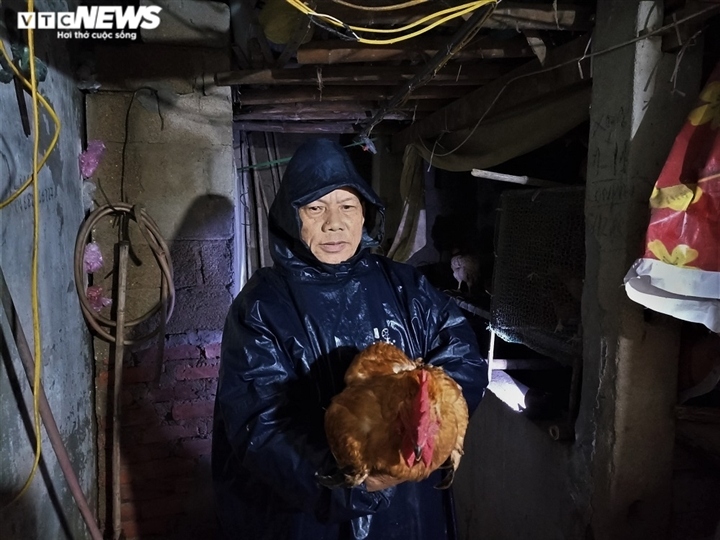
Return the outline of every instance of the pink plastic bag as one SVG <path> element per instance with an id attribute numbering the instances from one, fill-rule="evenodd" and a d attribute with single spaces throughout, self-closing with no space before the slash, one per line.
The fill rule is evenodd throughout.
<path id="1" fill-rule="evenodd" d="M 86 291 L 86 295 L 92 309 L 97 312 L 101 311 L 105 307 L 112 305 L 112 299 L 103 296 L 103 292 L 102 287 L 98 286 L 88 286 Z"/>
<path id="2" fill-rule="evenodd" d="M 103 259 L 101 251 L 99 247 L 94 241 L 85 246 L 84 255 L 84 268 L 86 273 L 93 273 L 99 270 L 103 265 Z"/>
<path id="3" fill-rule="evenodd" d="M 80 171 L 83 178 L 90 178 L 94 173 L 102 157 L 106 148 L 103 142 L 98 140 L 92 140 L 88 142 L 87 149 L 80 155 L 79 159 Z"/>

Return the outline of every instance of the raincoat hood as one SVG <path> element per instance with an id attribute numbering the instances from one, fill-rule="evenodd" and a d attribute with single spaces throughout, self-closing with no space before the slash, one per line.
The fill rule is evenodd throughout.
<path id="1" fill-rule="evenodd" d="M 345 150 L 337 143 L 327 139 L 318 139 L 306 143 L 299 147 L 289 163 L 269 213 L 269 229 L 271 237 L 271 253 L 276 264 L 288 268 L 312 267 L 325 271 L 335 271 L 354 264 L 362 252 L 369 248 L 378 246 L 384 235 L 384 205 L 378 196 L 356 170 Z M 339 265 L 329 265 L 319 262 L 300 237 L 301 221 L 298 212 L 299 208 L 339 188 L 352 188 L 358 193 L 365 205 L 365 220 L 362 239 L 357 253 L 348 261 Z"/>

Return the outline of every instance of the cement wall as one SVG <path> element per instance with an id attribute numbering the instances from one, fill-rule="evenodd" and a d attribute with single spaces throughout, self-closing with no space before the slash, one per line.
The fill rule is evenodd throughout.
<path id="1" fill-rule="evenodd" d="M 39 276 L 40 331 L 42 347 L 42 379 L 49 403 L 85 493 L 95 500 L 95 440 L 93 420 L 93 367 L 90 338 L 80 311 L 73 275 L 73 249 L 77 232 L 84 216 L 81 200 L 81 179 L 77 162 L 82 145 L 82 96 L 71 78 L 66 47 L 47 32 L 36 32 L 36 54 L 50 66 L 47 80 L 38 87 L 54 108 L 63 126 L 57 146 L 39 176 L 40 201 Z M 33 461 L 31 390 L 20 363 L 4 312 L 0 310 L 0 496 L 2 506 L 20 490 L 30 471 Z M 6 540 L 65 538 L 87 538 L 85 526 L 72 498 L 48 440 L 43 431 L 41 465 L 28 492 L 15 504 L 0 511 L 0 537 Z M 28 189 L 21 197 L 0 211 L 0 263 L 19 313 L 22 326 L 32 346 L 31 283 L 30 279 L 33 226 L 32 190 Z M 31 174 L 33 138 L 23 133 L 14 84 L 0 84 L 0 200 L 5 200 Z M 47 113 L 40 112 L 40 153 L 47 148 L 55 128 Z M 32 119 L 32 101 L 26 93 L 23 98 Z M 9 50 L 5 34 L 0 27 L 0 37 Z M 48 7 L 41 2 L 37 9 Z"/>
<path id="2" fill-rule="evenodd" d="M 546 431 L 525 416 L 512 410 L 491 392 L 487 392 L 485 398 L 471 419 L 465 443 L 465 453 L 453 485 L 456 501 L 460 540 L 515 540 L 525 538 L 536 540 L 582 539 L 581 522 L 570 481 L 571 473 L 568 467 L 573 445 L 552 440 Z"/>
<path id="3" fill-rule="evenodd" d="M 220 338 L 227 311 L 237 289 L 236 215 L 237 195 L 233 156 L 232 107 L 229 88 L 209 88 L 201 82 L 206 75 L 229 69 L 227 50 L 187 46 L 181 34 L 172 34 L 169 46 L 167 35 L 144 35 L 145 42 L 120 47 L 110 44 L 95 51 L 99 91 L 87 96 L 87 138 L 101 140 L 108 149 L 93 179 L 102 188 L 111 203 L 120 200 L 142 205 L 155 222 L 168 245 L 174 267 L 175 309 L 162 337 L 165 348 L 160 356 L 156 338 L 133 346 L 124 360 L 121 424 L 121 516 L 123 533 L 127 539 L 148 537 L 173 539 L 211 537 L 214 524 L 210 478 L 210 443 Z M 141 316 L 159 301 L 160 273 L 144 239 L 133 224 L 130 233 L 131 242 L 143 265 L 129 264 L 127 299 L 130 318 Z M 96 346 L 101 490 L 105 493 L 112 479 L 107 460 L 110 423 L 106 415 L 113 391 L 108 391 L 110 352 L 107 344 L 96 340 Z M 207 20 L 194 19 L 196 28 L 226 28 L 229 17 L 227 6 L 219 3 L 165 2 L 160 27 L 196 4 L 211 6 Z M 96 228 L 94 237 L 109 258 L 119 233 L 109 219 Z M 112 504 L 109 497 L 100 497 L 100 514 L 109 528 Z M 154 318 L 138 327 L 143 331 L 158 328 L 158 319 Z M 99 189 L 95 196 L 100 205 L 106 202 Z M 97 280 L 109 291 L 111 280 Z"/>

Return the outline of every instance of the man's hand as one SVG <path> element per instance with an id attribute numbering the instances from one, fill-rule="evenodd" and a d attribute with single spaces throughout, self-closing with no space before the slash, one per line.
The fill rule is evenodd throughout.
<path id="1" fill-rule="evenodd" d="M 402 483 L 402 480 L 397 479 L 386 475 L 369 475 L 365 480 L 365 485 L 368 492 L 372 492 L 381 490 L 389 488 Z"/>

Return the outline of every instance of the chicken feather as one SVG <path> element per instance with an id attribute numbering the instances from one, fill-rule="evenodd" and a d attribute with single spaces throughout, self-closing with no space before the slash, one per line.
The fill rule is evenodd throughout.
<path id="1" fill-rule="evenodd" d="M 439 367 L 408 359 L 398 348 L 386 343 L 375 343 L 357 356 L 345 375 L 347 387 L 333 399 L 325 415 L 325 429 L 330 447 L 343 476 L 342 485 L 350 487 L 359 485 L 370 475 L 386 476 L 403 481 L 419 481 L 426 478 L 436 469 L 447 466 L 449 473 L 439 487 L 448 487 L 460 462 L 468 419 L 468 410 L 460 386 Z M 425 399 L 430 400 L 424 420 L 430 428 L 425 432 L 429 438 L 422 454 L 415 453 L 415 459 L 407 459 L 408 427 L 414 418 L 417 425 L 419 396 L 424 381 L 427 381 Z M 331 487 L 337 487 L 337 481 L 320 478 L 320 482 Z M 412 443 L 417 448 L 418 442 L 412 438 Z"/>
<path id="2" fill-rule="evenodd" d="M 346 371 L 344 378 L 345 384 L 349 385 L 367 380 L 367 379 L 381 375 L 387 375 L 416 369 L 421 363 L 420 359 L 413 361 L 408 358 L 400 349 L 386 342 L 376 342 L 358 354 Z"/>

